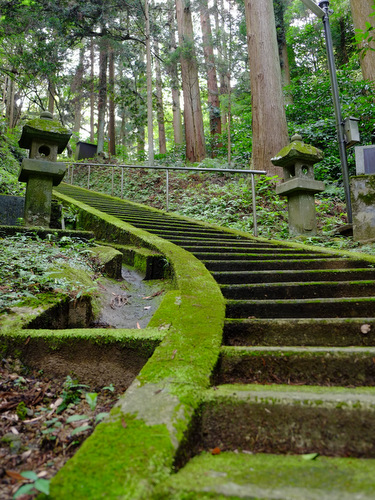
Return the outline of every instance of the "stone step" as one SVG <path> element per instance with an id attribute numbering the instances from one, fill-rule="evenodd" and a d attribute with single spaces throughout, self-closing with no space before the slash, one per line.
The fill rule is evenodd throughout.
<path id="1" fill-rule="evenodd" d="M 203 243 L 194 245 L 185 244 L 181 245 L 184 249 L 193 253 L 200 252 L 223 253 L 245 253 L 249 252 L 254 253 L 260 252 L 264 255 L 268 254 L 277 256 L 292 255 L 307 255 L 310 253 L 305 250 L 295 249 L 283 247 L 256 245 L 254 243 L 250 243 L 246 246 L 246 242 L 241 242 L 241 244 L 230 246 L 229 243 L 226 247 L 225 245 L 216 247 L 211 244 L 206 245 Z"/>
<path id="2" fill-rule="evenodd" d="M 255 383 L 264 384 L 272 383 L 339 386 L 375 386 L 375 347 L 291 347 L 276 347 L 254 346 L 250 347 L 226 346 L 221 349 L 220 358 L 213 381 L 214 385 L 240 383 L 251 384 Z"/>
<path id="3" fill-rule="evenodd" d="M 351 281 L 335 282 L 325 281 L 323 282 L 297 283 L 278 283 L 256 284 L 221 285 L 221 290 L 224 297 L 228 299 L 237 300 L 244 300 L 252 299 L 261 300 L 282 299 L 329 298 L 370 296 L 375 295 L 375 281 Z"/>
<path id="4" fill-rule="evenodd" d="M 300 270 L 343 269 L 364 268 L 368 266 L 366 262 L 359 260 L 340 258 L 328 258 L 324 257 L 315 259 L 294 259 L 287 260 L 277 259 L 260 262 L 257 260 L 235 260 L 231 261 L 227 260 L 202 260 L 208 270 L 215 272 L 220 271 L 251 271 L 255 270 L 259 271 L 264 270 Z"/>
<path id="5" fill-rule="evenodd" d="M 239 239 L 232 235 L 228 235 L 225 239 L 223 238 L 206 238 L 202 235 L 198 237 L 196 236 L 192 237 L 189 235 L 185 236 L 181 235 L 175 236 L 170 236 L 169 241 L 184 248 L 187 245 L 202 245 L 200 244 L 208 245 L 212 247 L 229 247 L 239 245 L 247 245 L 245 241 L 248 241 L 249 246 L 254 246 L 254 243 L 251 239 L 247 240 Z M 273 244 L 259 244 L 259 248 L 274 248 Z"/>
<path id="6" fill-rule="evenodd" d="M 291 270 L 270 270 L 266 271 L 262 270 L 254 271 L 218 271 L 212 272 L 214 279 L 220 284 L 276 283 L 287 282 L 300 282 L 343 281 L 360 281 L 375 280 L 375 270 L 370 268 L 357 268 L 355 269 L 329 269 Z"/>
<path id="7" fill-rule="evenodd" d="M 228 300 L 226 303 L 226 317 L 229 318 L 330 318 L 349 317 L 371 317 L 375 315 L 375 297 L 360 297 L 358 298 L 347 298 L 333 299 L 329 298 L 319 299 L 289 299 L 273 301 L 271 300 Z"/>
<path id="8" fill-rule="evenodd" d="M 224 451 L 243 449 L 256 453 L 298 454 L 305 453 L 317 453 L 329 456 L 375 458 L 375 387 L 363 387 L 355 389 L 312 386 L 268 385 L 223 385 L 207 391 L 206 398 L 200 409 L 200 426 L 201 432 L 199 440 L 201 449 L 207 450 L 217 448 Z"/>
<path id="9" fill-rule="evenodd" d="M 262 346 L 322 346 L 375 346 L 375 317 L 369 317 L 353 318 L 342 317 L 338 318 L 277 319 L 225 319 L 223 343 L 227 345 Z"/>
<path id="10" fill-rule="evenodd" d="M 234 260 L 238 261 L 249 260 L 263 261 L 277 260 L 321 259 L 333 258 L 337 258 L 337 256 L 318 253 L 305 253 L 301 254 L 295 253 L 264 253 L 260 251 L 256 252 L 244 252 L 240 253 L 234 252 L 228 253 L 222 250 L 221 253 L 217 252 L 192 252 L 197 258 L 205 262 L 214 260 L 229 261 Z"/>
<path id="11" fill-rule="evenodd" d="M 170 241 L 175 237 L 181 237 L 186 238 L 199 237 L 204 239 L 209 238 L 213 238 L 217 236 L 221 239 L 231 239 L 232 235 L 227 235 L 224 233 L 217 232 L 213 229 L 207 229 L 207 231 L 204 227 L 198 226 L 188 230 L 184 230 L 176 228 L 175 230 L 171 229 L 162 229 L 164 230 L 149 228 L 148 232 L 155 234 Z"/>
<path id="12" fill-rule="evenodd" d="M 232 452 L 222 452 L 218 449 L 211 452 L 204 452 L 194 457 L 182 468 L 177 473 L 172 475 L 158 488 L 155 499 L 160 500 L 196 500 L 220 499 L 305 500 L 373 500 L 375 496 L 375 460 L 370 460 L 303 455 L 291 455 L 283 456 L 259 453 L 254 455 L 248 447 Z"/>

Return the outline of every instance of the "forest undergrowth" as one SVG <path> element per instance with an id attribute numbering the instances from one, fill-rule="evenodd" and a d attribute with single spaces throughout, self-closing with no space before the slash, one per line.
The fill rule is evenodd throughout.
<path id="1" fill-rule="evenodd" d="M 251 181 L 249 174 L 169 171 L 169 212 L 243 231 L 253 234 L 254 225 L 253 218 Z M 339 249 L 345 249 L 375 254 L 375 244 L 361 245 L 350 236 L 342 236 L 339 229 L 347 224 L 346 208 L 344 200 L 344 191 L 339 182 L 326 182 L 326 190 L 315 197 L 318 232 L 317 236 L 305 237 L 291 237 L 288 230 L 288 213 L 286 197 L 280 197 L 274 192 L 278 177 L 256 176 L 256 212 L 259 236 L 279 240 L 286 240 Z M 124 169 L 123 197 L 128 200 L 148 205 L 162 210 L 166 210 L 166 171 Z M 112 167 L 91 167 L 90 188 L 99 192 L 121 197 L 121 169 L 114 166 L 114 180 L 112 193 Z M 74 170 L 73 184 L 87 188 L 87 178 L 88 166 L 76 166 Z M 204 168 L 229 168 L 222 159 L 206 159 L 198 166 Z M 66 216 L 74 218 L 74 212 Z"/>

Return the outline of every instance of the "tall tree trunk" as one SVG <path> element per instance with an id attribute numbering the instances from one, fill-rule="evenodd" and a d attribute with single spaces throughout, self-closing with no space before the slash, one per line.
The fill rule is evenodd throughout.
<path id="1" fill-rule="evenodd" d="M 102 153 L 104 150 L 104 141 L 105 119 L 107 99 L 107 76 L 108 54 L 108 44 L 106 38 L 102 38 L 100 41 L 99 73 L 99 81 L 98 104 L 98 125 L 97 148 L 97 153 Z"/>
<path id="2" fill-rule="evenodd" d="M 55 101 L 55 92 L 56 94 L 55 84 L 52 79 L 49 79 L 48 82 L 48 111 L 52 114 L 54 113 Z"/>
<path id="3" fill-rule="evenodd" d="M 15 81 L 11 78 L 8 77 L 7 94 L 6 92 L 7 97 L 6 104 L 6 118 L 7 124 L 9 129 L 13 129 L 14 125 L 15 105 Z"/>
<path id="4" fill-rule="evenodd" d="M 145 127 L 141 125 L 138 127 L 137 140 L 137 150 L 138 158 L 139 160 L 143 160 L 145 155 Z"/>
<path id="5" fill-rule="evenodd" d="M 207 73 L 208 102 L 210 122 L 210 129 L 211 137 L 221 133 L 221 126 L 220 105 L 216 69 L 213 46 L 212 33 L 207 0 L 200 0 L 200 18 L 202 33 L 203 49 Z"/>
<path id="6" fill-rule="evenodd" d="M 232 154 L 231 131 L 232 102 L 231 76 L 232 62 L 232 18 L 229 14 L 229 23 L 228 46 L 228 70 L 227 74 L 228 84 L 228 104 L 227 127 L 228 136 L 227 145 L 227 157 L 228 165 L 231 165 Z M 229 0 L 229 13 L 232 7 L 231 0 Z"/>
<path id="7" fill-rule="evenodd" d="M 232 15 L 226 11 L 223 0 L 220 0 L 220 5 L 217 5 L 217 1 L 214 0 L 214 4 L 218 10 L 221 14 L 217 19 L 218 21 L 218 31 L 220 34 L 220 45 L 219 43 L 220 51 L 219 73 L 220 89 L 220 95 L 227 96 L 229 92 L 228 71 L 227 65 L 228 55 L 228 37 L 226 29 L 226 17 Z M 222 114 L 222 126 L 227 126 L 228 114 L 226 109 Z"/>
<path id="8" fill-rule="evenodd" d="M 193 162 L 201 161 L 205 158 L 206 154 L 202 110 L 201 106 L 198 69 L 194 47 L 194 38 L 192 20 L 189 0 L 176 0 L 176 8 L 179 43 L 181 50 L 181 63 L 182 83 L 184 99 L 184 115 L 186 146 L 186 157 L 188 161 Z"/>
<path id="9" fill-rule="evenodd" d="M 159 46 L 156 40 L 154 44 L 155 61 L 156 83 L 157 114 L 158 127 L 159 151 L 160 154 L 166 154 L 167 151 L 166 146 L 165 123 L 164 111 L 163 98 L 163 90 L 161 70 L 159 56 L 160 58 L 159 50 Z"/>
<path id="10" fill-rule="evenodd" d="M 350 0 L 352 14 L 354 26 L 355 29 L 366 31 L 366 23 L 370 23 L 375 28 L 375 18 L 370 16 L 374 11 L 372 8 L 373 0 Z M 360 48 L 368 47 L 369 49 L 360 58 L 360 62 L 363 78 L 375 82 L 375 51 L 370 49 L 375 49 L 375 43 L 372 39 L 369 43 L 365 41 L 360 44 Z"/>
<path id="11" fill-rule="evenodd" d="M 151 50 L 150 29 L 149 6 L 149 0 L 145 0 L 145 7 L 146 29 L 146 52 L 147 94 L 147 111 L 148 133 L 148 157 L 149 165 L 153 165 L 154 161 L 154 145 L 153 122 L 152 92 L 152 63 Z"/>
<path id="12" fill-rule="evenodd" d="M 78 139 L 79 139 L 81 125 L 82 113 L 82 87 L 84 71 L 84 59 L 85 49 L 81 47 L 79 55 L 79 62 L 76 71 L 72 86 L 72 91 L 74 95 L 74 121 L 73 132 Z"/>
<path id="13" fill-rule="evenodd" d="M 108 127 L 109 135 L 109 154 L 115 157 L 116 153 L 116 144 L 115 121 L 115 65 L 114 50 L 112 46 L 109 50 L 109 113 L 109 123 Z"/>
<path id="14" fill-rule="evenodd" d="M 273 166 L 270 159 L 289 143 L 281 83 L 281 76 L 273 4 L 273 0 L 245 0 L 245 6 L 250 73 L 252 97 L 252 128 L 253 136 L 252 165 L 254 169 L 265 170 L 271 175 L 282 175 L 282 168 Z"/>
<path id="15" fill-rule="evenodd" d="M 95 41 L 91 40 L 90 47 L 90 142 L 94 144 L 95 138 L 95 94 L 94 73 L 95 59 L 94 42 Z"/>
<path id="16" fill-rule="evenodd" d="M 180 101 L 180 92 L 178 70 L 176 61 L 172 60 L 168 65 L 168 70 L 171 84 L 172 104 L 173 120 L 174 142 L 177 146 L 183 144 L 182 119 Z M 177 46 L 176 42 L 175 25 L 175 14 L 173 9 L 171 7 L 168 21 L 170 42 L 169 47 L 171 53 L 176 51 Z"/>

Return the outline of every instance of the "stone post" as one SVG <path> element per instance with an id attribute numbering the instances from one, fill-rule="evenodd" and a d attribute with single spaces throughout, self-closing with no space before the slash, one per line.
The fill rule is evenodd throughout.
<path id="1" fill-rule="evenodd" d="M 325 187 L 323 182 L 314 179 L 314 174 L 313 165 L 323 159 L 323 152 L 312 146 L 304 144 L 300 135 L 293 135 L 291 143 L 280 151 L 277 156 L 271 159 L 274 165 L 283 167 L 284 181 L 276 186 L 276 194 L 288 196 L 288 215 L 289 231 L 291 235 L 315 235 L 317 231 L 315 204 L 314 195 L 315 193 L 324 191 Z"/>
<path id="2" fill-rule="evenodd" d="M 38 119 L 32 120 L 25 124 L 19 143 L 20 148 L 30 149 L 29 158 L 22 161 L 18 181 L 27 183 L 25 201 L 24 220 L 26 226 L 35 226 L 50 227 L 52 188 L 61 182 L 65 174 L 67 164 L 57 162 L 57 154 L 64 150 L 72 134 L 57 121 L 53 120 L 52 114 L 48 112 L 43 112 Z"/>

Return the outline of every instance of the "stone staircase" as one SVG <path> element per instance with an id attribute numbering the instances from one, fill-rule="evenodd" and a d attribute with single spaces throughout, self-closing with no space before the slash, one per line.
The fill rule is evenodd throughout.
<path id="1" fill-rule="evenodd" d="M 123 205 L 99 195 L 77 193 L 70 186 L 62 186 L 59 191 L 135 226 L 166 239 L 192 253 L 205 264 L 219 285 L 226 300 L 226 315 L 220 359 L 212 376 L 212 386 L 206 393 L 194 420 L 191 435 L 177 464 L 178 472 L 160 486 L 154 498 L 249 498 L 290 499 L 341 498 L 366 499 L 375 498 L 375 442 L 375 268 L 368 261 L 331 253 L 248 238 L 210 226 L 206 226 L 145 209 Z"/>

